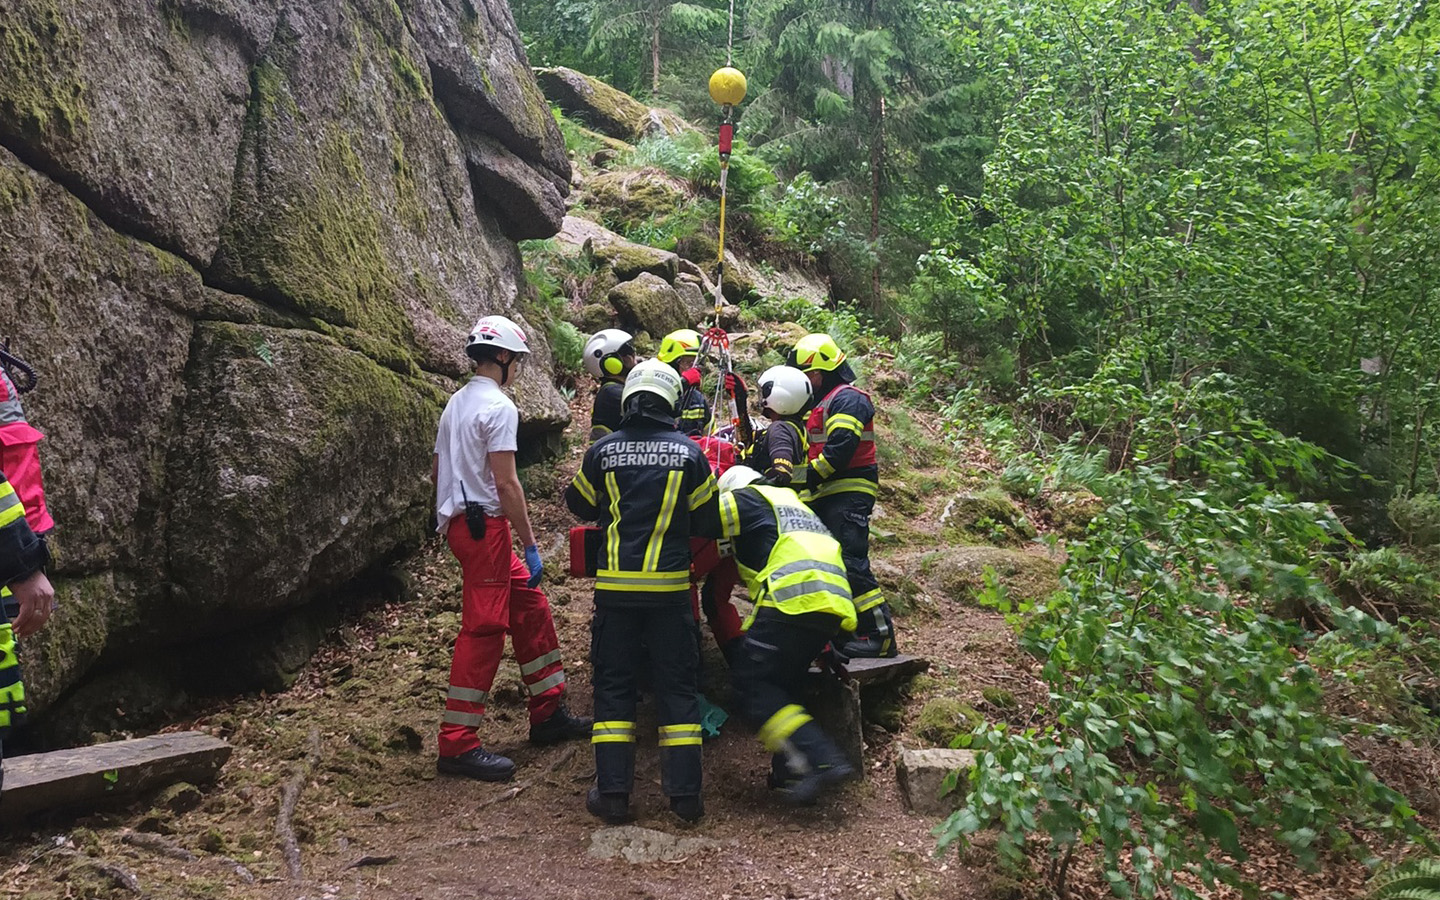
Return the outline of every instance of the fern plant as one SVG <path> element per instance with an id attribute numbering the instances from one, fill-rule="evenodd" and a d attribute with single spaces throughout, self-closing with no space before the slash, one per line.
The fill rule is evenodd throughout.
<path id="1" fill-rule="evenodd" d="M 1429 858 L 1406 862 L 1377 877 L 1372 883 L 1369 900 L 1440 900 L 1440 858 Z"/>

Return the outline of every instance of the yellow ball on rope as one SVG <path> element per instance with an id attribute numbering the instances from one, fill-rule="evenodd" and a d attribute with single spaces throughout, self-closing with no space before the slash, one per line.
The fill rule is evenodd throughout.
<path id="1" fill-rule="evenodd" d="M 724 106 L 732 106 L 740 104 L 746 95 L 747 85 L 745 76 L 736 68 L 726 66 L 715 71 L 709 79 L 709 94 L 715 102 Z"/>

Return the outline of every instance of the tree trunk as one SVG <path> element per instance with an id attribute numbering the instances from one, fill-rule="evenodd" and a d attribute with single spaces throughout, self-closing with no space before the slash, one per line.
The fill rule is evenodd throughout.
<path id="1" fill-rule="evenodd" d="M 871 128 L 869 146 L 870 190 L 870 223 L 869 242 L 873 257 L 871 277 L 872 305 L 878 309 L 881 296 L 881 273 L 878 252 L 878 241 L 880 234 L 881 177 L 882 171 L 884 131 L 883 120 L 885 110 L 884 97 L 872 87 L 871 112 Z"/>
<path id="2" fill-rule="evenodd" d="M 660 75 L 660 31 L 661 17 L 658 13 L 651 19 L 651 53 L 652 75 L 652 98 L 658 95 Z"/>

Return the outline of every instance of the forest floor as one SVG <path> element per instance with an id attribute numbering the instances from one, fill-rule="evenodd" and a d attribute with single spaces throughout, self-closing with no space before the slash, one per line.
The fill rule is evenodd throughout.
<path id="1" fill-rule="evenodd" d="M 688 828 L 670 815 L 661 795 L 653 742 L 640 744 L 635 806 L 639 825 L 678 840 L 670 860 L 638 864 L 593 853 L 612 834 L 586 812 L 583 797 L 595 771 L 588 743 L 531 748 L 518 668 L 510 658 L 502 665 L 482 735 L 490 748 L 515 759 L 519 771 L 510 784 L 487 784 L 435 775 L 435 737 L 459 615 L 459 565 L 434 541 L 405 564 L 408 597 L 350 614 L 288 692 L 217 703 L 172 726 L 222 735 L 236 750 L 217 781 L 196 795 L 153 798 L 14 836 L 0 859 L 0 892 L 41 900 L 87 897 L 260 898 L 526 898 L 530 900 L 760 900 L 764 898 L 844 898 L 848 900 L 1014 900 L 1045 895 L 1036 877 L 1002 875 L 984 837 L 970 850 L 936 855 L 935 819 L 906 811 L 894 774 L 899 745 L 927 746 L 916 721 L 927 700 L 960 699 L 987 718 L 1024 727 L 1043 711 L 1044 687 L 1001 616 L 956 597 L 953 575 L 927 562 L 957 539 L 939 520 L 955 490 L 985 481 L 992 463 L 976 448 L 948 448 L 941 466 L 899 474 L 905 489 L 876 521 L 875 557 L 883 579 L 895 586 L 902 650 L 931 660 L 931 670 L 899 692 L 866 733 L 866 777 L 815 808 L 798 810 L 779 805 L 764 787 L 769 756 L 734 717 L 705 748 L 706 818 Z M 569 449 L 560 461 L 525 472 L 535 522 L 547 563 L 547 586 L 566 661 L 570 707 L 579 714 L 591 709 L 588 646 L 590 581 L 565 578 L 565 533 L 573 521 L 557 500 L 581 453 L 574 424 Z M 1366 874 L 1358 862 L 1336 861 L 1307 876 L 1275 857 L 1259 853 L 1247 868 L 1264 888 L 1306 898 L 1354 898 Z M 302 880 L 289 880 L 275 832 L 282 788 L 305 758 L 312 730 L 320 750 L 306 777 L 293 820 L 302 853 Z M 1090 859 L 1080 853 L 1072 869 L 1071 898 L 1109 896 Z M 712 643 L 706 655 L 705 692 L 724 708 L 730 705 L 723 664 Z M 935 449 L 936 423 L 913 411 L 903 432 Z M 1030 543 L 1019 552 L 1045 557 L 1047 549 Z M 576 412 L 590 396 L 582 387 Z"/>

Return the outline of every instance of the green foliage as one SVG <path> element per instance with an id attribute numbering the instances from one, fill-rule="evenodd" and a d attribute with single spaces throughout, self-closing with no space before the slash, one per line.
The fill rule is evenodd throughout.
<path id="1" fill-rule="evenodd" d="M 1440 496 L 1432 493 L 1395 497 L 1388 503 L 1387 512 L 1406 542 L 1414 547 L 1429 548 L 1440 546 Z"/>
<path id="2" fill-rule="evenodd" d="M 1373 609 L 1380 607 L 1390 608 L 1393 614 L 1434 618 L 1440 611 L 1440 569 L 1422 562 L 1393 547 L 1385 547 L 1375 550 L 1357 553 L 1341 566 L 1339 576 L 1342 583 Z"/>
<path id="3" fill-rule="evenodd" d="M 567 149 L 580 157 L 589 157 L 605 145 L 592 132 L 565 116 L 558 107 L 551 107 L 552 114 L 556 121 Z"/>
<path id="4" fill-rule="evenodd" d="M 1122 383 L 1147 392 L 1164 383 L 1224 372 L 1257 416 L 1287 433 L 1309 439 L 1410 490 L 1430 490 L 1439 478 L 1437 434 L 1440 275 L 1412 262 L 1440 255 L 1439 119 L 1414 113 L 1433 104 L 1437 17 L 1419 5 L 1350 0 L 1326 4 L 1192 4 L 1169 8 L 1126 0 L 1029 4 L 1001 1 L 953 9 L 951 48 L 965 64 L 989 73 L 988 95 L 1004 109 L 982 191 L 946 195 L 952 233 L 944 242 L 1004 295 L 994 307 L 1014 321 L 1002 329 L 1021 361 L 1057 359 L 1077 377 L 1098 365 L 1127 371 Z M 936 304 L 926 285 L 915 302 L 940 327 L 978 314 L 970 292 L 954 291 L 956 310 Z"/>
<path id="5" fill-rule="evenodd" d="M 1237 820 L 1268 833 L 1309 865 L 1323 846 L 1349 846 L 1352 821 L 1389 833 L 1418 833 L 1409 805 L 1352 756 L 1341 738 L 1353 724 L 1326 715 L 1319 673 L 1292 650 L 1304 637 L 1295 626 L 1263 612 L 1272 605 L 1298 600 L 1327 610 L 1338 633 L 1363 642 L 1385 629 L 1382 623 L 1338 606 L 1317 573 L 1317 555 L 1345 539 L 1343 528 L 1328 510 L 1255 484 L 1245 461 L 1228 459 L 1216 450 L 1203 485 L 1176 481 L 1154 466 L 1143 467 L 1117 491 L 1087 542 L 1071 545 L 1059 595 L 1021 611 L 1021 644 L 1043 662 L 1053 724 L 1020 732 L 997 726 L 977 731 L 970 742 L 980 755 L 967 805 L 940 828 L 942 846 L 991 825 L 999 828 L 1001 853 L 1018 861 L 1032 831 L 1047 839 L 1058 859 L 1074 845 L 1099 844 L 1112 886 L 1120 896 L 1200 896 L 1174 877 L 1185 871 L 1207 883 L 1240 883 L 1239 873 L 1218 856 L 1244 861 Z M 1228 443 L 1245 443 L 1249 435 L 1235 433 Z M 1277 457 L 1277 470 L 1294 465 Z"/>
<path id="6" fill-rule="evenodd" d="M 1440 859 L 1428 858 L 1406 862 L 1375 878 L 1371 885 L 1367 900 L 1440 900 Z"/>

